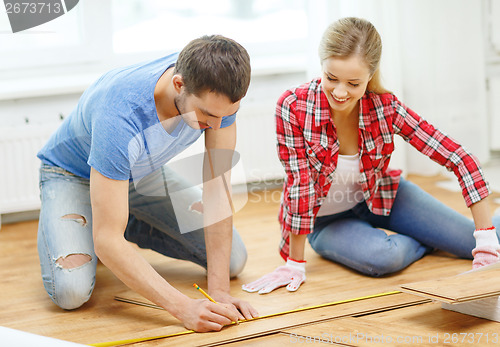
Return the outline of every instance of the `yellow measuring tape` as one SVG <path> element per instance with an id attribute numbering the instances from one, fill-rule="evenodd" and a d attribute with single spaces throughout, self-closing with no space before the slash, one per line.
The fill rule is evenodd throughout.
<path id="1" fill-rule="evenodd" d="M 300 308 L 282 312 L 265 315 L 258 317 L 250 319 L 238 321 L 241 322 L 245 322 L 292 313 L 300 312 L 308 310 L 320 308 L 346 303 L 358 301 L 401 293 L 400 291 L 390 291 L 366 296 L 343 300 L 328 303 L 312 306 Z M 172 334 L 140 338 L 121 340 L 117 341 L 98 343 L 88 345 L 90 346 L 99 347 L 113 347 L 127 344 L 136 343 L 158 339 L 166 338 L 189 334 L 196 333 L 192 330 L 188 330 L 177 333 Z M 236 324 L 235 322 L 230 325 Z"/>

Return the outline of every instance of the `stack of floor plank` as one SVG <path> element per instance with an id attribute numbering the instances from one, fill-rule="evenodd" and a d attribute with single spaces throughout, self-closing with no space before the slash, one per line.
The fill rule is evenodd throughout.
<path id="1" fill-rule="evenodd" d="M 500 264 L 496 264 L 458 275 L 432 280 L 417 282 L 401 285 L 401 290 L 413 294 L 431 299 L 442 303 L 442 308 L 495 321 L 500 322 L 500 307 L 499 303 L 500 287 Z"/>

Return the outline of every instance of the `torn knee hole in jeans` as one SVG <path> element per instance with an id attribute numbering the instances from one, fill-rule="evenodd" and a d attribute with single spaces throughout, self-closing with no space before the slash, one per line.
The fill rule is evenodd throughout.
<path id="1" fill-rule="evenodd" d="M 68 214 L 63 216 L 62 215 L 61 219 L 66 220 L 74 221 L 78 223 L 82 226 L 86 226 L 87 225 L 87 221 L 85 217 L 81 215 L 75 214 Z"/>
<path id="2" fill-rule="evenodd" d="M 189 211 L 190 211 L 201 214 L 203 213 L 203 205 L 202 201 L 198 201 L 196 202 L 195 202 L 189 206 Z"/>
<path id="3" fill-rule="evenodd" d="M 70 254 L 66 256 L 62 256 L 57 259 L 56 261 L 56 265 L 61 268 L 71 270 L 79 267 L 91 262 L 92 258 L 90 255 L 81 253 L 77 253 L 73 254 Z"/>

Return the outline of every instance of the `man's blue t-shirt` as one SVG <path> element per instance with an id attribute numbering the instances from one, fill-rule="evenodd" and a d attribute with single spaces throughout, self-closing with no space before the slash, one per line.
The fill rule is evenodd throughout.
<path id="1" fill-rule="evenodd" d="M 129 180 L 143 177 L 154 171 L 195 142 L 202 134 L 203 130 L 193 129 L 181 119 L 176 128 L 169 134 L 159 121 L 154 98 L 154 91 L 157 81 L 166 70 L 174 65 L 178 57 L 177 53 L 152 61 L 112 70 L 101 77 L 84 92 L 75 108 L 38 154 L 43 163 L 60 167 L 76 175 L 90 179 L 90 168 L 92 167 L 106 177 L 117 180 Z M 221 127 L 227 127 L 235 121 L 236 114 L 222 118 Z"/>

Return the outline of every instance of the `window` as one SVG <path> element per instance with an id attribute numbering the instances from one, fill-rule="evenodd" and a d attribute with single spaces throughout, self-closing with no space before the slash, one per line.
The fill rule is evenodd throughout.
<path id="1" fill-rule="evenodd" d="M 192 0 L 186 1 L 166 0 L 80 0 L 76 7 L 64 15 L 37 27 L 13 34 L 4 7 L 0 6 L 0 79 L 15 79 L 58 74 L 98 71 L 112 66 L 123 65 L 155 57 L 182 49 L 191 39 L 207 34 L 221 34 L 234 39 L 246 47 L 252 58 L 252 66 L 269 66 L 269 70 L 293 64 L 304 66 L 308 31 L 307 0 Z M 297 55 L 303 59 L 298 64 Z"/>
<path id="2" fill-rule="evenodd" d="M 21 75 L 24 69 L 36 69 L 49 66 L 70 65 L 98 60 L 106 50 L 105 45 L 106 41 L 105 36 L 106 25 L 102 31 L 101 25 L 104 21 L 99 6 L 99 1 L 93 0 L 80 1 L 78 5 L 60 17 L 41 25 L 16 33 L 12 33 L 5 7 L 0 5 L 0 71 L 5 72 L 16 68 Z"/>
<path id="3" fill-rule="evenodd" d="M 81 7 L 76 8 L 59 17 L 54 20 L 33 28 L 13 34 L 11 31 L 8 15 L 5 11 L 0 11 L 0 30 L 2 37 L 2 44 L 0 47 L 0 52 L 25 52 L 36 49 L 50 49 L 68 46 L 74 46 L 82 42 L 82 36 L 79 27 L 81 20 Z"/>
<path id="4" fill-rule="evenodd" d="M 306 0 L 216 0 L 212 1 L 200 0 L 181 1 L 173 0 L 113 0 L 112 10 L 113 16 L 113 51 L 119 54 L 159 51 L 168 52 L 179 50 L 194 38 L 207 34 L 221 34 L 234 39 L 246 47 L 252 57 L 264 57 L 273 54 L 287 55 L 299 52 L 303 55 L 306 42 L 308 25 L 306 7 Z"/>

